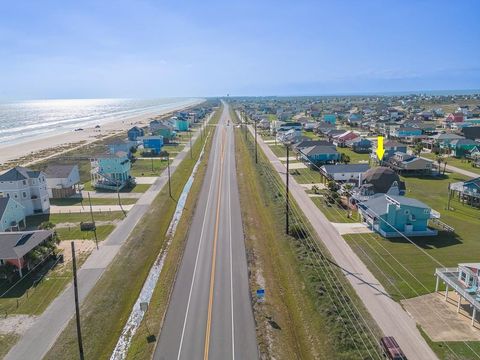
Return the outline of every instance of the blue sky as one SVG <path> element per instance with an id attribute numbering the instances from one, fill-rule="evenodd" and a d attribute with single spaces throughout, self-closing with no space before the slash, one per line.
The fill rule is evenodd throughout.
<path id="1" fill-rule="evenodd" d="M 123 1 L 73 1 L 3 1 L 0 13 L 0 99 L 127 97 L 201 96 L 232 95 L 302 95 L 419 90 L 480 89 L 480 27 L 478 20 L 480 1 L 404 0 L 273 1 L 269 0 L 215 1 Z"/>

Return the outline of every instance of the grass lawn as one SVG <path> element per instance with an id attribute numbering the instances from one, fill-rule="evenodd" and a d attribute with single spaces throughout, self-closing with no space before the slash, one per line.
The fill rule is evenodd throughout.
<path id="1" fill-rule="evenodd" d="M 131 171 L 131 175 L 135 177 L 144 177 L 159 176 L 162 170 L 167 167 L 167 161 L 158 159 L 137 159 L 132 165 Z M 153 166 L 153 171 L 151 170 Z"/>
<path id="2" fill-rule="evenodd" d="M 127 193 L 131 192 L 142 193 L 147 191 L 151 185 L 147 184 L 138 184 L 131 188 L 125 188 L 121 190 L 120 189 L 120 193 Z M 92 186 L 91 181 L 88 181 L 83 184 L 84 187 L 83 190 L 88 191 L 95 191 L 95 190 Z M 100 192 L 109 192 L 107 191 L 97 191 Z"/>
<path id="3" fill-rule="evenodd" d="M 298 183 L 303 184 L 308 184 L 321 183 L 323 179 L 322 175 L 317 171 L 313 170 L 309 168 L 300 168 L 302 169 L 298 169 L 290 170 L 290 173 Z"/>
<path id="4" fill-rule="evenodd" d="M 47 214 L 28 216 L 26 221 L 28 228 L 32 229 L 38 227 L 42 222 L 49 221 L 55 224 L 64 223 L 75 223 L 86 222 L 91 221 L 91 217 L 89 213 L 73 213 L 69 214 Z M 112 221 L 120 219 L 123 219 L 124 215 L 122 211 L 115 211 L 111 212 L 98 212 L 94 214 L 95 221 Z"/>
<path id="5" fill-rule="evenodd" d="M 355 212 L 351 218 L 347 218 L 347 212 L 345 209 L 341 209 L 337 204 L 331 204 L 327 202 L 326 198 L 322 197 L 313 197 L 312 200 L 315 204 L 322 212 L 326 216 L 329 221 L 339 223 L 343 223 L 347 222 L 349 223 L 358 222 L 356 213 Z M 327 194 L 324 190 L 321 194 Z"/>
<path id="6" fill-rule="evenodd" d="M 154 200 L 150 209 L 135 228 L 115 259 L 111 264 L 85 299 L 81 307 L 82 332 L 95 336 L 84 336 L 85 359 L 104 359 L 109 358 L 141 289 L 151 267 L 159 253 L 165 244 L 165 234 L 176 207 L 176 202 L 170 198 L 166 186 Z M 78 356 L 75 322 L 73 318 L 60 335 L 55 343 L 45 357 L 45 359 L 74 358 Z M 203 143 L 200 138 L 194 145 L 193 152 L 194 158 L 186 157 L 178 167 L 172 177 L 172 192 L 174 199 L 178 199 L 185 184 L 200 153 Z"/>
<path id="7" fill-rule="evenodd" d="M 11 290 L 2 298 L 0 298 L 0 314 L 5 315 L 5 313 L 12 314 L 20 314 L 37 315 L 41 314 L 56 297 L 62 292 L 65 287 L 71 280 L 72 274 L 70 263 L 61 264 L 57 264 L 52 260 L 47 260 L 44 264 L 39 266 L 38 270 L 26 276 Z M 4 280 L 0 280 L 0 294 L 12 286 Z M 79 267 L 85 261 L 87 254 L 82 254 L 78 260 Z"/>
<path id="8" fill-rule="evenodd" d="M 8 352 L 11 347 L 19 340 L 19 336 L 14 333 L 9 333 L 5 334 L 0 334 L 0 358 L 4 359 L 4 357 Z"/>
<path id="9" fill-rule="evenodd" d="M 308 131 L 302 130 L 302 135 L 309 138 L 313 140 L 318 140 L 319 138 L 317 134 L 316 134 L 312 131 Z"/>
<path id="10" fill-rule="evenodd" d="M 448 182 L 462 181 L 466 177 L 456 174 L 451 174 L 442 179 L 420 178 L 407 177 L 402 179 L 406 182 L 407 192 L 406 196 L 414 198 L 424 202 L 441 213 L 441 220 L 451 226 L 455 227 L 455 233 L 440 231 L 438 236 L 411 239 L 429 254 L 448 267 L 455 266 L 459 263 L 466 262 L 477 262 L 480 245 L 478 241 L 478 234 L 480 230 L 480 210 L 460 204 L 456 199 L 452 200 L 451 205 L 455 210 L 446 210 Z M 433 271 L 440 266 L 403 238 L 385 239 L 376 234 L 346 235 L 345 237 L 350 243 L 352 247 L 392 295 L 397 299 L 414 297 L 420 294 L 428 293 L 434 290 L 434 282 Z M 407 269 L 419 279 L 418 282 L 390 256 L 387 251 L 400 261 Z M 387 275 L 383 275 L 375 265 L 381 268 Z"/>
<path id="11" fill-rule="evenodd" d="M 277 157 L 286 157 L 287 155 L 286 153 L 286 149 L 284 145 L 269 145 L 271 150 L 272 150 Z M 289 156 L 294 156 L 294 155 L 293 151 L 290 151 L 291 155 Z"/>
<path id="12" fill-rule="evenodd" d="M 89 202 L 88 198 L 66 198 L 64 199 L 50 199 L 50 204 L 57 206 L 73 206 L 77 205 L 79 206 L 83 204 L 83 206 L 88 207 L 90 202 Z M 91 205 L 118 205 L 118 199 L 114 198 L 91 198 Z M 135 204 L 138 199 L 132 198 L 121 198 L 121 204 L 126 205 Z"/>
<path id="13" fill-rule="evenodd" d="M 371 154 L 363 154 L 357 153 L 348 148 L 337 148 L 338 153 L 343 153 L 349 156 L 352 164 L 362 162 L 368 162 L 370 155 Z"/>
<path id="14" fill-rule="evenodd" d="M 94 231 L 81 231 L 79 225 L 69 227 L 61 227 L 55 229 L 57 233 L 60 240 L 95 240 Z M 96 225 L 97 231 L 97 237 L 98 241 L 102 241 L 106 239 L 109 234 L 115 229 L 115 225 Z"/>
<path id="15" fill-rule="evenodd" d="M 480 175 L 480 168 L 472 166 L 472 163 L 465 159 L 460 159 L 453 157 L 448 157 L 447 159 L 446 157 L 447 163 L 447 165 L 453 166 L 461 169 L 475 173 Z M 437 157 L 438 156 L 433 153 L 422 153 L 421 156 L 435 161 Z M 445 164 L 442 164 L 442 170 L 444 165 Z M 437 165 L 436 161 L 434 165 Z"/>

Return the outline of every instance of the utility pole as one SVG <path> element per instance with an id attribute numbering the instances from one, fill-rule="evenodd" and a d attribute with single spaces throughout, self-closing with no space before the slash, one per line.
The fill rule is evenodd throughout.
<path id="1" fill-rule="evenodd" d="M 189 129 L 189 137 L 190 151 L 190 155 L 191 159 L 193 159 L 192 148 L 192 140 L 191 133 L 191 129 Z"/>
<path id="2" fill-rule="evenodd" d="M 168 184 L 169 194 L 170 198 L 172 198 L 171 187 L 171 181 L 170 164 L 169 154 L 167 151 L 167 164 L 168 180 Z"/>
<path id="3" fill-rule="evenodd" d="M 151 171 L 153 175 L 154 169 L 154 160 L 152 155 L 151 160 Z"/>
<path id="4" fill-rule="evenodd" d="M 286 172 L 286 233 L 288 236 L 289 232 L 289 147 L 287 144 L 286 148 L 287 152 Z"/>
<path id="5" fill-rule="evenodd" d="M 257 146 L 257 122 L 258 121 L 254 120 L 255 138 L 255 161 L 258 165 L 258 161 Z"/>
<path id="6" fill-rule="evenodd" d="M 98 251 L 98 240 L 97 238 L 96 227 L 93 212 L 90 195 L 90 193 L 88 193 L 89 206 L 90 210 L 91 219 L 94 227 L 94 232 L 96 247 Z"/>
<path id="7" fill-rule="evenodd" d="M 84 360 L 84 355 L 82 337 L 81 333 L 80 316 L 79 304 L 78 293 L 78 288 L 77 271 L 76 267 L 75 246 L 73 241 L 71 242 L 72 260 L 73 271 L 74 283 L 74 294 L 75 302 L 76 320 L 77 336 L 79 351 L 80 360 Z"/>

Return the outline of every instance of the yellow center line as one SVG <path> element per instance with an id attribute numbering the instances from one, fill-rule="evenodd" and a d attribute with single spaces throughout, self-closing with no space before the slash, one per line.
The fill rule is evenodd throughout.
<path id="1" fill-rule="evenodd" d="M 224 156 L 225 140 L 225 128 L 223 128 L 222 136 L 221 151 L 221 155 L 220 174 L 218 182 L 217 202 L 216 213 L 214 236 L 213 250 L 212 259 L 212 265 L 210 277 L 210 287 L 207 319 L 205 339 L 204 356 L 204 360 L 208 360 L 209 356 L 209 346 L 211 329 L 211 325 L 213 302 L 213 298 L 215 279 L 216 256 L 218 235 L 219 222 L 221 199 L 221 190 L 223 171 Z"/>

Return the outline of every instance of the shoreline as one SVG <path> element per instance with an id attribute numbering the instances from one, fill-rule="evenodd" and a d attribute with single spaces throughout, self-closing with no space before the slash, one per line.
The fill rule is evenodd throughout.
<path id="1" fill-rule="evenodd" d="M 106 138 L 127 130 L 136 125 L 141 127 L 149 124 L 151 117 L 165 116 L 171 113 L 197 105 L 205 101 L 202 99 L 198 99 L 186 104 L 184 103 L 161 110 L 155 110 L 150 113 L 138 114 L 118 119 L 114 116 L 110 119 L 106 119 L 98 123 L 101 125 L 100 129 L 95 128 L 96 124 L 83 127 L 83 131 L 66 130 L 55 134 L 44 134 L 37 137 L 27 138 L 15 143 L 0 144 L 0 168 L 10 167 L 16 165 L 29 165 L 44 160 L 48 158 Z M 42 152 L 46 152 L 52 150 L 52 154 L 45 154 L 36 158 L 32 161 L 21 161 L 27 157 L 34 157 Z M 53 151 L 59 148 L 59 152 Z M 18 160 L 19 164 L 15 164 Z"/>

